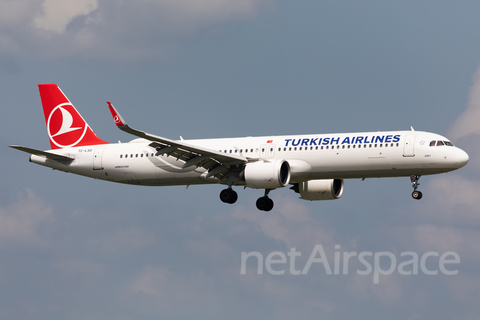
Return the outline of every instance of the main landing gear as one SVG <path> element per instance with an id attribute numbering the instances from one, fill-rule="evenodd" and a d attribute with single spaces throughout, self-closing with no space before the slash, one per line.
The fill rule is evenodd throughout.
<path id="1" fill-rule="evenodd" d="M 257 199 L 256 204 L 257 208 L 262 211 L 271 211 L 274 205 L 273 200 L 268 197 L 268 193 L 273 189 L 265 189 L 265 194 L 264 196 Z"/>
<path id="2" fill-rule="evenodd" d="M 422 192 L 418 191 L 417 190 L 418 186 L 420 185 L 418 181 L 419 180 L 421 176 L 416 175 L 412 175 L 411 174 L 410 179 L 412 183 L 412 188 L 413 186 L 414 190 L 412 193 L 412 197 L 417 200 L 419 200 L 423 197 Z"/>
<path id="3" fill-rule="evenodd" d="M 236 192 L 230 187 L 229 188 L 222 190 L 220 194 L 220 198 L 222 202 L 232 204 L 236 202 L 238 198 L 238 196 Z"/>
<path id="4" fill-rule="evenodd" d="M 256 204 L 256 205 L 259 210 L 266 211 L 271 211 L 274 205 L 273 200 L 268 197 L 269 192 L 274 189 L 265 189 L 265 194 L 264 196 L 257 199 Z M 220 198 L 222 202 L 232 204 L 236 202 L 238 198 L 238 196 L 236 192 L 230 187 L 226 189 L 222 190 L 220 194 Z"/>

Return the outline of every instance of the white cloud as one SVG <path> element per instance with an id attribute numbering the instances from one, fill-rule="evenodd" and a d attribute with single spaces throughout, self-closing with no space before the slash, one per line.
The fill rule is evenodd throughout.
<path id="1" fill-rule="evenodd" d="M 67 26 L 72 20 L 74 18 L 81 15 L 87 15 L 98 8 L 97 0 L 46 0 L 43 4 L 43 14 L 35 18 L 34 21 L 36 27 L 49 31 L 60 33 L 64 33 Z"/>
<path id="2" fill-rule="evenodd" d="M 253 222 L 259 225 L 263 233 L 272 238 L 283 242 L 287 248 L 298 247 L 312 249 L 317 244 L 321 244 L 325 247 L 333 248 L 335 244 L 333 228 L 331 228 L 323 222 L 314 220 L 310 215 L 310 209 L 297 199 L 289 197 L 275 199 L 275 215 L 270 212 L 263 212 L 256 210 L 249 210 L 240 206 L 233 207 L 233 217 Z"/>
<path id="3" fill-rule="evenodd" d="M 35 0 L 24 0 L 20 1 L 12 0 L 0 0 L 0 26 L 14 26 L 29 20 L 34 16 L 36 11 L 38 11 L 40 7 L 40 3 Z"/>
<path id="4" fill-rule="evenodd" d="M 352 274 L 348 280 L 348 293 L 356 300 L 363 301 L 373 296 L 377 299 L 387 304 L 394 304 L 404 300 L 404 287 L 407 282 L 403 277 L 396 272 L 389 275 L 383 275 L 380 277 L 379 284 L 373 284 L 372 282 L 373 275 L 364 275 Z"/>
<path id="5" fill-rule="evenodd" d="M 470 87 L 469 98 L 467 108 L 456 120 L 450 129 L 449 136 L 456 140 L 469 135 L 474 134 L 480 134 L 480 127 L 478 124 L 480 121 L 480 66 L 475 73 L 473 77 L 473 84 L 471 88 Z"/>
<path id="6" fill-rule="evenodd" d="M 17 200 L 5 208 L 0 208 L 0 244 L 6 245 L 14 242 L 18 242 L 26 244 L 37 244 L 42 242 L 41 234 L 39 233 L 39 229 L 44 223 L 52 220 L 52 208 L 34 193 L 31 189 L 27 189 L 24 193 L 19 194 Z"/>
<path id="7" fill-rule="evenodd" d="M 135 279 L 131 285 L 131 289 L 133 293 L 141 293 L 154 295 L 158 296 L 162 296 L 166 298 L 170 295 L 180 296 L 184 296 L 181 292 L 171 291 L 171 288 L 165 288 L 165 284 L 169 278 L 172 278 L 172 274 L 164 268 L 149 265 L 145 267 Z"/>
<path id="8" fill-rule="evenodd" d="M 446 252 L 453 251 L 460 255 L 461 259 L 461 263 L 469 262 L 478 265 L 478 257 L 480 254 L 480 249 L 477 244 L 480 240 L 480 236 L 476 230 L 454 227 L 442 227 L 430 225 L 419 225 L 414 227 L 414 241 L 419 248 L 425 252 L 430 251 L 437 251 L 440 255 Z"/>
<path id="9" fill-rule="evenodd" d="M 20 1 L 0 0 L 0 54 L 30 54 L 59 57 L 66 56 L 80 56 L 84 58 L 114 59 L 138 59 L 148 57 L 162 57 L 164 53 L 173 50 L 185 39 L 209 28 L 233 21 L 243 21 L 253 18 L 265 7 L 271 7 L 272 0 L 207 0 L 203 1 L 191 0 L 150 0 L 128 1 L 100 0 L 45 0 L 40 3 L 34 0 Z"/>
<path id="10" fill-rule="evenodd" d="M 433 177 L 428 181 L 428 198 L 424 199 L 428 210 L 424 210 L 424 215 L 428 216 L 430 221 L 439 222 L 443 224 L 450 224 L 468 226 L 480 226 L 480 199 L 477 194 L 480 194 L 480 183 L 476 180 L 471 180 L 450 172 L 449 174 Z"/>
<path id="11" fill-rule="evenodd" d="M 196 310 L 205 316 L 212 312 L 211 306 L 218 304 L 219 308 L 212 313 L 216 314 L 223 312 L 226 306 L 225 296 L 217 290 L 214 284 L 217 280 L 201 272 L 185 273 L 173 271 L 164 266 L 159 266 L 147 265 L 137 274 L 126 288 L 126 295 L 125 299 L 129 301 L 137 301 L 139 298 L 146 307 L 152 312 L 156 314 L 160 314 L 164 317 L 170 318 L 174 315 L 178 317 L 180 315 L 191 317 L 192 310 Z M 214 278 L 223 278 L 217 273 Z M 186 305 L 190 307 L 185 308 Z"/>

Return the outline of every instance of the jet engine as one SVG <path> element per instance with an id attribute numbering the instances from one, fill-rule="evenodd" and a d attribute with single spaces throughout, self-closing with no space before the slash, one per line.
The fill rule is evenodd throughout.
<path id="1" fill-rule="evenodd" d="M 329 179 L 327 180 L 311 180 L 303 182 L 298 183 L 298 188 L 296 184 L 292 189 L 301 195 L 300 199 L 308 200 L 312 201 L 319 200 L 328 200 L 337 199 L 341 197 L 343 193 L 344 187 L 344 183 L 343 179 Z"/>
<path id="2" fill-rule="evenodd" d="M 262 189 L 272 189 L 284 187 L 289 184 L 291 174 L 290 167 L 287 161 L 283 160 L 277 160 L 274 162 L 266 162 L 260 161 L 247 164 L 241 175 L 245 181 L 247 187 Z"/>

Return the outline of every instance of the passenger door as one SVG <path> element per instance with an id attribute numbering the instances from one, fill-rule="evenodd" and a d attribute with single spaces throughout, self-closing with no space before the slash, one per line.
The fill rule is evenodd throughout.
<path id="1" fill-rule="evenodd" d="M 407 134 L 405 138 L 404 145 L 404 151 L 403 156 L 406 157 L 411 157 L 415 156 L 414 150 L 414 146 L 416 135 L 414 134 Z"/>

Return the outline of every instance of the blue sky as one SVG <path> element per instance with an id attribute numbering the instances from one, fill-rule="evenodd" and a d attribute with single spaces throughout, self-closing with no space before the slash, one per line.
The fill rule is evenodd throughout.
<path id="1" fill-rule="evenodd" d="M 432 316 L 441 319 L 479 319 L 480 214 L 480 165 L 478 120 L 480 116 L 480 3 L 473 1 L 362 1 L 290 1 L 256 0 L 237 1 L 151 0 L 128 2 L 108 0 L 0 0 L 0 83 L 2 124 L 0 131 L 2 173 L 0 199 L 0 313 L 1 319 L 243 319 L 248 318 L 281 319 L 301 318 L 310 319 L 420 319 Z M 471 155 L 469 164 L 457 172 L 420 178 L 423 200 L 413 201 L 409 178 L 346 180 L 344 196 L 337 201 L 307 202 L 287 188 L 270 192 L 276 207 L 270 212 L 258 212 L 254 204 L 261 190 L 238 190 L 240 200 L 232 206 L 221 203 L 217 197 L 223 186 L 141 187 L 113 184 L 55 171 L 28 163 L 28 155 L 6 147 L 14 143 L 44 150 L 49 148 L 37 85 L 41 83 L 57 83 L 100 137 L 108 142 L 126 142 L 133 138 L 115 128 L 105 102 L 111 100 L 131 126 L 168 138 L 201 138 L 390 130 L 420 130 L 443 134 Z M 256 251 L 265 257 L 274 251 L 286 254 L 293 248 L 302 253 L 297 262 L 302 267 L 317 244 L 321 244 L 331 262 L 335 252 L 392 252 L 400 262 L 402 253 L 453 252 L 459 254 L 458 275 L 402 275 L 395 271 L 374 284 L 371 277 L 357 274 L 358 263 L 351 264 L 348 275 L 329 275 L 316 263 L 306 275 L 257 275 L 251 260 L 246 275 L 240 274 L 241 253 Z M 428 268 L 438 267 L 438 257 L 427 260 Z"/>

